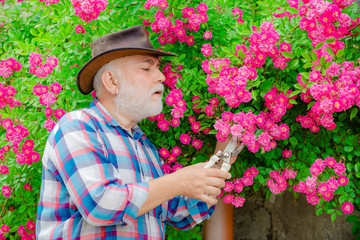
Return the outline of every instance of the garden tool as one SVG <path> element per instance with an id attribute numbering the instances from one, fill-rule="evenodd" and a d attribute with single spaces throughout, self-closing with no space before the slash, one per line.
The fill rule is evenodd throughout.
<path id="1" fill-rule="evenodd" d="M 204 167 L 205 168 L 209 168 L 216 167 L 220 166 L 220 169 L 224 171 L 229 171 L 231 167 L 231 163 L 230 161 L 231 157 L 232 157 L 238 154 L 242 151 L 244 147 L 243 143 L 240 144 L 240 142 L 237 137 L 233 136 L 232 137 L 232 138 L 227 145 L 224 151 L 219 150 L 215 155 L 213 155 Z"/>

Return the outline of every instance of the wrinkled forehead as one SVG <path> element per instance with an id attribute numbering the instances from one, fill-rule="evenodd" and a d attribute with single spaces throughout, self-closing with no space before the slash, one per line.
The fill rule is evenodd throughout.
<path id="1" fill-rule="evenodd" d="M 131 65 L 141 63 L 149 63 L 152 65 L 160 65 L 160 59 L 158 56 L 154 55 L 130 55 L 132 56 L 127 56 L 113 60 L 112 62 L 117 63 Z"/>

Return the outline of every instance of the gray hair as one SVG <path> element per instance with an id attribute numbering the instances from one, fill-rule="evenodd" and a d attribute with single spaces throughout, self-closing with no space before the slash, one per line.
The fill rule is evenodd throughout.
<path id="1" fill-rule="evenodd" d="M 103 90 L 104 88 L 104 86 L 101 80 L 101 77 L 103 73 L 105 70 L 109 70 L 114 73 L 117 78 L 121 77 L 121 69 L 114 68 L 116 67 L 114 66 L 113 62 L 118 59 L 115 59 L 103 65 L 97 72 L 94 78 L 93 84 L 93 88 L 94 88 L 96 92 L 96 96 L 99 96 Z"/>

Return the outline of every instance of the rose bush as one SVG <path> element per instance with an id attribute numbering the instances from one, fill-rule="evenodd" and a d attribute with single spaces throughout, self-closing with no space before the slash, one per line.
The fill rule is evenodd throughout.
<path id="1" fill-rule="evenodd" d="M 27 0 L 23 1 L 3 0 L 0 14 L 0 103 L 1 125 L 0 176 L 2 193 L 0 197 L 0 236 L 11 239 L 24 238 L 35 239 L 34 226 L 41 179 L 41 157 L 46 139 L 57 120 L 66 112 L 87 106 L 94 95 L 83 96 L 77 91 L 75 77 L 79 69 L 90 57 L 90 42 L 105 34 L 138 24 L 143 25 L 156 48 L 175 53 L 180 57 L 162 60 L 162 69 L 166 77 L 163 114 L 144 120 L 140 125 L 159 150 L 164 162 L 164 172 L 172 172 L 186 165 L 207 160 L 213 153 L 216 140 L 223 141 L 229 136 L 237 136 L 246 146 L 231 170 L 234 180 L 227 182 L 222 195 L 224 201 L 237 207 L 243 206 L 252 191 L 264 191 L 267 197 L 287 190 L 294 192 L 295 198 L 302 194 L 316 209 L 316 214 L 329 213 L 333 221 L 341 214 L 359 210 L 360 195 L 360 124 L 358 112 L 360 105 L 360 60 L 359 43 L 360 19 L 356 18 L 359 8 L 353 0 L 305 0 L 300 3 L 296 0 L 282 1 L 241 1 L 199 0 L 185 1 L 174 0 L 120 1 L 95 0 L 73 1 L 62 0 L 48 1 Z M 168 238 L 200 238 L 200 227 L 187 232 L 169 231 Z M 360 224 L 358 217 L 351 215 L 346 219 L 353 223 L 352 233 L 359 236 Z"/>

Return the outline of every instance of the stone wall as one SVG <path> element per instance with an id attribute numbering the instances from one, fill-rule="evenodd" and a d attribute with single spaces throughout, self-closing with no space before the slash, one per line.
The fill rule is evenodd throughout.
<path id="1" fill-rule="evenodd" d="M 345 221 L 347 215 L 338 216 L 335 222 L 331 222 L 330 215 L 324 213 L 320 216 L 316 216 L 315 211 L 315 207 L 307 203 L 305 197 L 294 198 L 292 193 L 288 192 L 281 196 L 272 196 L 268 201 L 262 195 L 258 194 L 250 201 L 246 201 L 243 207 L 235 209 L 234 224 L 234 239 L 237 240 L 323 240 L 350 240 L 354 238 L 351 232 L 351 224 Z"/>

